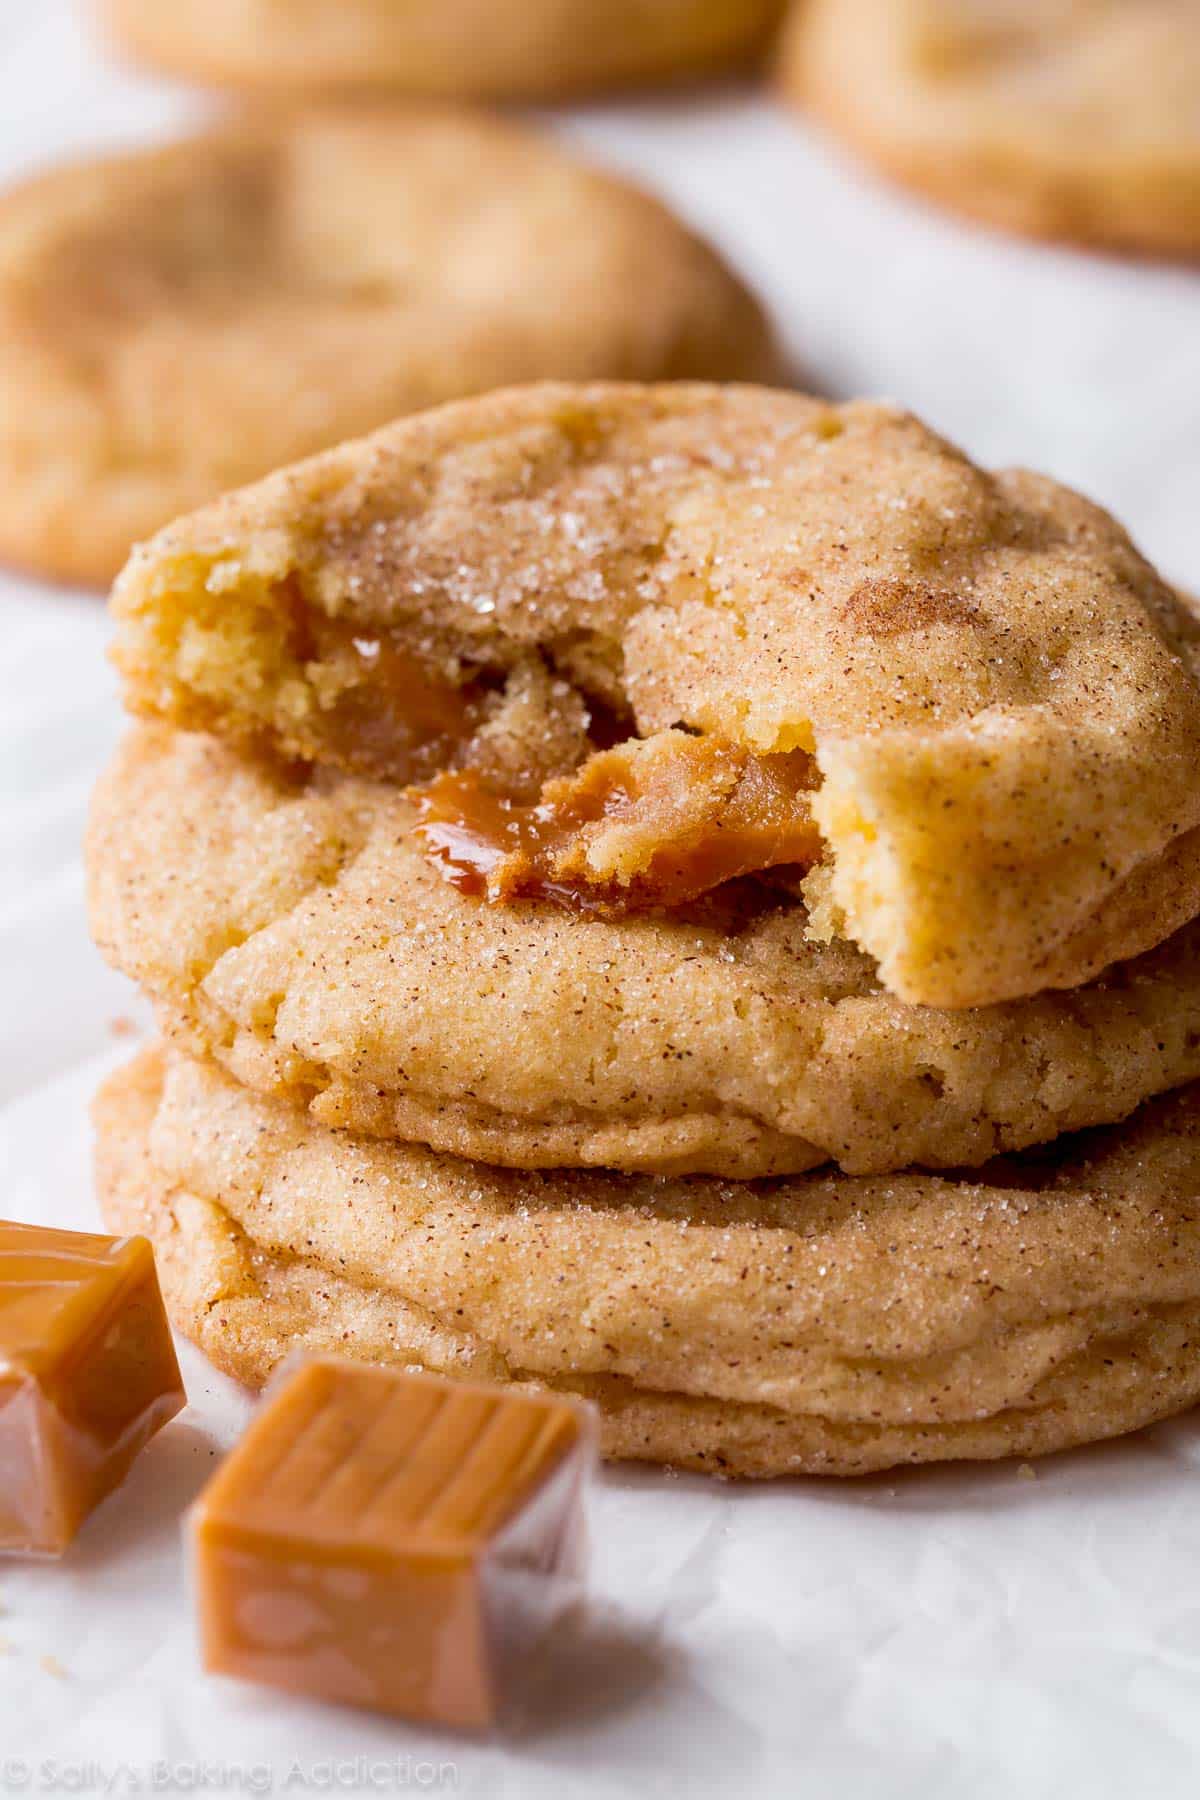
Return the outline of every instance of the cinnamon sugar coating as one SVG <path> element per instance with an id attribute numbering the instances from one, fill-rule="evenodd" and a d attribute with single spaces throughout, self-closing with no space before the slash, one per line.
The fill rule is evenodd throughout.
<path id="1" fill-rule="evenodd" d="M 1193 1404 L 1200 1395 L 1200 1217 L 1191 1198 L 1200 1180 L 1200 1102 L 1195 1088 L 1150 1105 L 1132 1122 L 963 1179 L 911 1174 L 883 1178 L 809 1177 L 759 1184 L 509 1173 L 320 1130 L 289 1106 L 251 1096 L 213 1069 L 148 1053 L 106 1085 L 97 1103 L 99 1186 L 110 1228 L 151 1232 L 174 1318 L 225 1371 L 257 1384 L 294 1345 L 588 1395 L 600 1405 L 605 1453 L 736 1475 L 845 1474 L 948 1458 L 1034 1455 L 1130 1430 Z"/>
<path id="2" fill-rule="evenodd" d="M 135 555 L 115 588 L 116 654 L 132 709 L 286 754 L 404 780 L 390 748 L 407 693 L 456 689 L 497 706 L 531 658 L 633 737 L 684 726 L 760 757 L 807 752 L 819 773 L 811 810 L 825 847 L 811 896 L 816 919 L 874 956 L 886 986 L 907 1002 L 961 1008 L 1077 985 L 1165 938 L 1200 908 L 1200 710 L 1196 621 L 1104 512 L 1045 478 L 1019 471 L 988 474 L 908 415 L 866 402 L 837 408 L 801 396 L 740 387 L 545 386 L 505 392 L 427 413 L 281 473 L 172 526 Z M 399 647 L 411 672 L 401 687 L 373 675 L 377 656 L 350 653 L 354 645 Z"/>
<path id="3" fill-rule="evenodd" d="M 448 885 L 411 841 L 412 810 L 396 787 L 323 773 L 308 777 L 256 765 L 215 740 L 139 726 L 97 788 L 89 839 L 91 924 L 104 954 L 151 993 L 174 1030 L 256 1090 L 284 1097 L 322 1122 L 515 1166 L 583 1165 L 749 1177 L 805 1169 L 830 1160 L 857 1171 L 978 1165 L 994 1154 L 1128 1114 L 1147 1096 L 1200 1075 L 1200 926 L 1191 927 L 1083 989 L 965 1012 L 910 1007 L 883 989 L 869 960 L 843 941 L 813 942 L 803 904 L 790 895 L 748 882 L 669 916 L 589 917 L 534 903 L 489 908 Z"/>

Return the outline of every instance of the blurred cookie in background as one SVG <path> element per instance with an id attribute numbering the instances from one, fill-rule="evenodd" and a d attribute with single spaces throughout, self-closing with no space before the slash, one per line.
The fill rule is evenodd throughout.
<path id="1" fill-rule="evenodd" d="M 516 5 L 500 0 L 169 0 L 102 0 L 102 13 L 118 45 L 139 59 L 184 79 L 276 90 L 385 89 L 412 95 L 539 98 L 658 82 L 746 66 L 762 53 L 780 16 L 784 0 L 522 0 Z"/>
<path id="2" fill-rule="evenodd" d="M 781 72 L 786 89 L 885 172 L 951 207 L 1015 232 L 1138 253 L 1191 256 L 1200 251 L 1200 6 L 1190 0 L 888 0 L 799 0 L 785 37 Z"/>
<path id="3" fill-rule="evenodd" d="M 218 494 L 307 454 L 444 399 L 544 377 L 770 379 L 778 370 L 771 332 L 761 309 L 717 255 L 656 201 L 529 132 L 467 113 L 419 108 L 357 118 L 331 111 L 229 126 L 166 147 L 53 169 L 0 199 L 0 559 L 68 581 L 107 584 L 136 540 Z"/>

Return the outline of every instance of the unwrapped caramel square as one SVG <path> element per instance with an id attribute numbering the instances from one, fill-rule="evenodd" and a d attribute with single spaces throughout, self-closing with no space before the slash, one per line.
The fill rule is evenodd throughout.
<path id="1" fill-rule="evenodd" d="M 143 1445 L 187 1403 L 148 1240 L 139 1237 L 121 1239 L 0 1221 L 0 1551 L 61 1554 L 96 1504 L 122 1481 Z"/>
<path id="2" fill-rule="evenodd" d="M 594 1459 L 594 1429 L 587 1408 L 556 1399 L 347 1361 L 315 1359 L 288 1370 L 192 1511 L 191 1534 L 203 1660 L 207 1669 L 328 1699 L 455 1727 L 484 1727 L 496 1722 L 525 1650 L 546 1630 L 583 1573 L 583 1488 Z"/>

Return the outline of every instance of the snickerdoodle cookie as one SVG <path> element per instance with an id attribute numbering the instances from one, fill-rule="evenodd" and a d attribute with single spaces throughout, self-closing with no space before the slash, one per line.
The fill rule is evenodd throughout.
<path id="1" fill-rule="evenodd" d="M 909 1174 L 885 1178 L 809 1177 L 756 1185 L 579 1174 L 510 1173 L 320 1129 L 290 1106 L 252 1096 L 212 1068 L 148 1052 L 104 1088 L 97 1103 L 99 1190 L 109 1228 L 151 1234 L 173 1319 L 227 1372 L 257 1385 L 295 1345 L 560 1388 L 598 1402 L 606 1453 L 737 1475 L 854 1474 L 901 1463 L 1036 1454 L 1126 1432 L 1195 1403 L 1200 1384 L 1200 1089 L 1149 1104 L 1133 1121 L 1057 1147 L 1044 1158 L 994 1163 L 976 1180 Z"/>
<path id="2" fill-rule="evenodd" d="M 746 65 L 763 51 L 782 11 L 783 0 L 518 0 L 274 0 L 102 0 L 102 10 L 117 41 L 134 55 L 185 79 L 273 90 L 367 89 L 430 96 L 543 97 L 668 80 Z"/>
<path id="3" fill-rule="evenodd" d="M 397 113 L 316 113 L 233 125 L 162 148 L 57 169 L 0 198 L 0 557 L 67 579 L 99 584 L 112 578 L 135 540 L 230 487 L 421 406 L 535 377 L 765 378 L 776 368 L 769 330 L 757 305 L 717 256 L 656 201 L 520 128 L 463 113 L 417 108 Z"/>
<path id="4" fill-rule="evenodd" d="M 388 784 L 260 767 L 212 739 L 148 725 L 132 733 L 96 792 L 89 844 L 92 928 L 107 957 L 149 991 L 178 1039 L 212 1056 L 251 1088 L 286 1098 L 321 1122 L 497 1163 L 752 1176 L 800 1171 L 831 1160 L 854 1172 L 979 1165 L 994 1154 L 1128 1114 L 1147 1096 L 1200 1076 L 1200 922 L 1084 989 L 964 1012 L 910 1007 L 881 989 L 869 960 L 848 944 L 811 942 L 802 903 L 758 884 L 742 883 L 668 917 L 582 918 L 548 906 L 483 907 L 445 882 L 411 841 L 412 807 Z"/>
<path id="5" fill-rule="evenodd" d="M 439 408 L 294 467 L 170 527 L 134 555 L 115 588 L 116 652 L 130 709 L 259 748 L 401 782 L 424 781 L 417 842 L 452 878 L 497 905 L 562 906 L 577 915 L 669 911 L 736 877 L 762 874 L 806 893 L 817 934 L 851 939 L 876 958 L 884 985 L 908 1002 L 962 1008 L 1078 985 L 1164 939 L 1200 911 L 1200 695 L 1197 622 L 1105 513 L 1041 475 L 983 471 L 909 415 L 865 402 L 837 408 L 793 394 L 741 387 L 544 384 Z"/>
<path id="6" fill-rule="evenodd" d="M 975 0 L 800 0 L 785 42 L 782 71 L 786 87 L 880 168 L 938 200 L 992 223 L 1022 232 L 1133 251 L 1194 256 L 1200 251 L 1200 13 L 1193 0 L 1012 0 L 982 6 Z"/>

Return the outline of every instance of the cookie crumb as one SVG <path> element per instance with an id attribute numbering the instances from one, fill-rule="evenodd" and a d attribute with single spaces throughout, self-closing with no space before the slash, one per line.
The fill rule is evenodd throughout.
<path id="1" fill-rule="evenodd" d="M 1017 1474 L 1018 1479 L 1026 1481 L 1033 1481 L 1037 1479 L 1037 1473 L 1032 1464 L 1025 1462 L 1018 1467 Z"/>
<path id="2" fill-rule="evenodd" d="M 58 1658 L 51 1654 L 45 1654 L 39 1660 L 40 1667 L 46 1674 L 60 1680 L 65 1680 L 67 1676 L 67 1671 Z"/>

